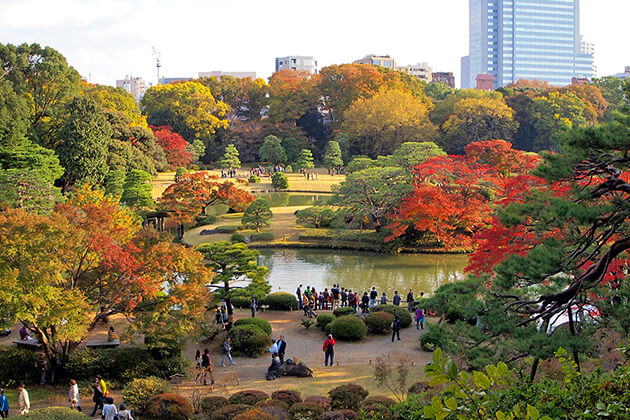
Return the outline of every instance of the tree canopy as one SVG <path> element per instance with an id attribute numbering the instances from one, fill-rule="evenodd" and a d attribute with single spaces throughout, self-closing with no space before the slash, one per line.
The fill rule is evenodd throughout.
<path id="1" fill-rule="evenodd" d="M 258 233 L 261 228 L 270 226 L 269 220 L 274 216 L 270 208 L 269 201 L 263 198 L 258 198 L 251 203 L 245 210 L 241 219 L 241 224 L 246 228 L 255 229 Z"/>

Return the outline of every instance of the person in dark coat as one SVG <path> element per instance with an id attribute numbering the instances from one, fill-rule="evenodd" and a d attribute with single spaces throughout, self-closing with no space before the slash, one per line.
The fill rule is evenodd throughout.
<path id="1" fill-rule="evenodd" d="M 287 345 L 285 339 L 283 335 L 281 335 L 277 343 L 278 349 L 278 355 L 280 362 L 281 366 L 284 362 L 284 359 Z"/>
<path id="2" fill-rule="evenodd" d="M 394 337 L 397 336 L 397 339 L 400 340 L 400 337 L 399 332 L 401 328 L 401 324 L 400 320 L 398 316 L 395 316 L 392 325 L 392 332 L 393 330 L 392 337 L 392 342 L 394 341 Z"/>

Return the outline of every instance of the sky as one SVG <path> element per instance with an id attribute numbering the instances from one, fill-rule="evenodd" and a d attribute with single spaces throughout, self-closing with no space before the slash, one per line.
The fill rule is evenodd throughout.
<path id="1" fill-rule="evenodd" d="M 468 54 L 468 0 L 393 0 L 385 1 L 363 0 L 115 0 L 0 0 L 0 42 L 16 44 L 35 42 L 55 48 L 90 82 L 111 85 L 128 75 L 139 76 L 152 83 L 157 79 L 153 46 L 161 55 L 161 77 L 197 77 L 199 72 L 216 71 L 255 71 L 258 77 L 268 78 L 274 72 L 275 58 L 290 55 L 315 56 L 320 68 L 333 64 L 349 63 L 370 54 L 389 54 L 400 65 L 428 62 L 435 71 L 454 72 L 459 87 L 460 58 Z M 625 66 L 630 66 L 630 49 L 627 42 L 627 18 L 630 14 L 630 0 L 581 0 L 581 32 L 585 40 L 595 43 L 595 60 L 599 77 L 623 72 Z"/>

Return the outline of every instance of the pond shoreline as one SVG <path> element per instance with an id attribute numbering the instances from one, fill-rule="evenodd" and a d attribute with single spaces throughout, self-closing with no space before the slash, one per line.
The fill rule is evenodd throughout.
<path id="1" fill-rule="evenodd" d="M 385 252 L 380 250 L 379 247 L 366 245 L 355 245 L 344 243 L 329 244 L 323 243 L 299 242 L 292 242 L 288 243 L 249 243 L 247 248 L 256 249 L 312 249 L 335 250 L 347 250 L 354 251 L 369 252 L 386 255 L 407 254 L 412 255 L 416 254 L 437 255 L 465 255 L 470 253 L 470 251 L 458 250 L 451 251 L 432 249 L 420 249 L 416 250 L 407 248 L 403 249 L 398 252 Z"/>

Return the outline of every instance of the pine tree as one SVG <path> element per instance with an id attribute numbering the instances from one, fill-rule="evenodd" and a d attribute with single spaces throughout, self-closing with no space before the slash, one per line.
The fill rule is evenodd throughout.
<path id="1" fill-rule="evenodd" d="M 327 169 L 331 170 L 335 168 L 339 167 L 343 165 L 342 154 L 340 148 L 339 143 L 335 141 L 330 141 L 327 146 L 326 151 L 324 157 L 324 165 Z"/>
<path id="2" fill-rule="evenodd" d="M 311 150 L 307 149 L 302 149 L 298 157 L 296 164 L 296 169 L 309 169 L 314 168 L 314 161 L 313 156 Z"/>
<path id="3" fill-rule="evenodd" d="M 225 169 L 230 168 L 237 169 L 241 167 L 241 162 L 239 158 L 239 152 L 237 148 L 232 144 L 228 144 L 225 150 L 223 158 L 220 162 L 220 166 Z"/>
<path id="4" fill-rule="evenodd" d="M 261 227 L 266 227 L 270 226 L 269 220 L 274 216 L 270 209 L 269 201 L 263 198 L 259 198 L 252 202 L 245 211 L 241 220 L 241 224 L 246 228 L 256 229 L 258 233 Z"/>

